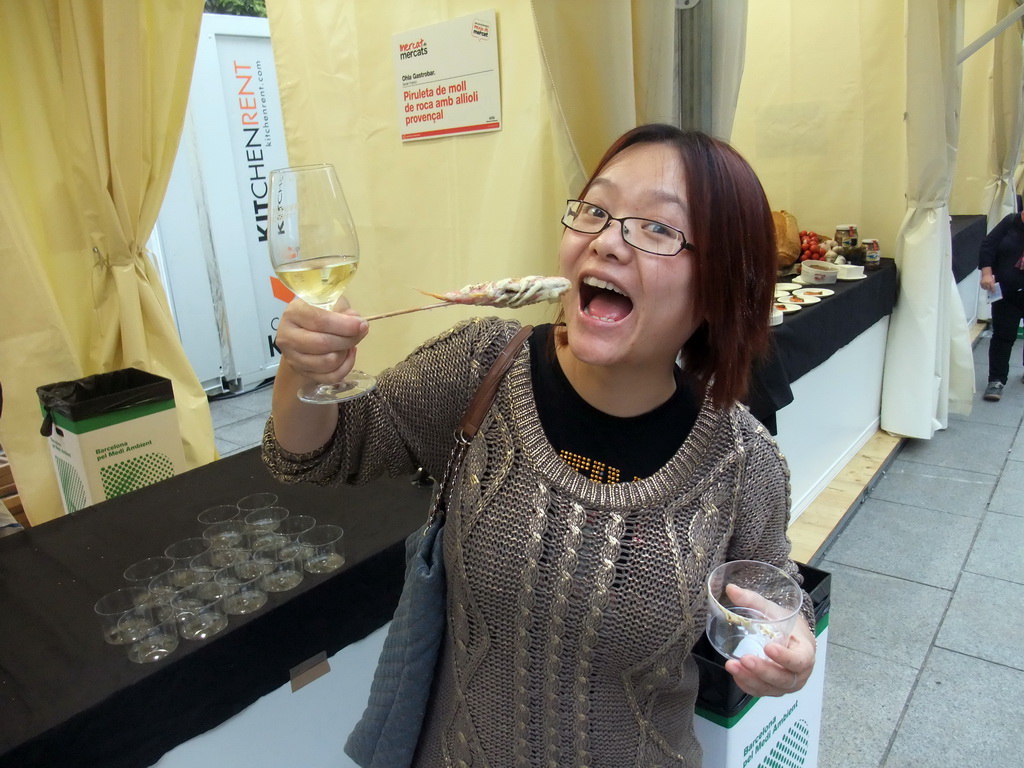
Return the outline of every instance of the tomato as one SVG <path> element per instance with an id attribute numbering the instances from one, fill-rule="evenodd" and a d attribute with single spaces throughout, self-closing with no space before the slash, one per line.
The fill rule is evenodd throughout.
<path id="1" fill-rule="evenodd" d="M 828 249 L 823 245 L 819 245 L 818 249 L 820 254 L 823 256 L 826 254 Z"/>

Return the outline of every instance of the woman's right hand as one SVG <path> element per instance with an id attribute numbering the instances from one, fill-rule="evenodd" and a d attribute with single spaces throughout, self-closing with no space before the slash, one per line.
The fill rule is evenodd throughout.
<path id="1" fill-rule="evenodd" d="M 307 453 L 320 447 L 332 436 L 338 420 L 339 408 L 305 403 L 295 395 L 307 383 L 330 384 L 340 382 L 353 368 L 357 345 L 368 332 L 368 323 L 352 310 L 344 296 L 335 304 L 334 311 L 323 310 L 296 299 L 288 305 L 278 322 L 276 343 L 283 356 L 275 378 L 273 401 L 274 434 L 280 446 L 295 454 Z"/>
<path id="2" fill-rule="evenodd" d="M 991 292 L 995 289 L 996 281 L 991 269 L 987 269 L 983 271 L 980 281 L 980 287 L 987 291 Z"/>
<path id="3" fill-rule="evenodd" d="M 278 322 L 276 343 L 285 361 L 294 373 L 305 379 L 321 384 L 333 384 L 342 380 L 353 369 L 358 344 L 368 332 L 368 323 L 353 310 L 345 297 L 340 297 L 332 311 L 320 309 L 297 298 L 288 305 Z"/>

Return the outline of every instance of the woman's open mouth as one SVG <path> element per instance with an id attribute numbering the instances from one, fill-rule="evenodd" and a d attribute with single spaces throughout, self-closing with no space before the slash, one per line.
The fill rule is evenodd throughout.
<path id="1" fill-rule="evenodd" d="M 586 276 L 582 281 L 579 289 L 580 305 L 581 311 L 587 315 L 602 322 L 613 323 L 620 321 L 630 314 L 633 308 L 633 302 L 620 288 L 611 283 L 592 276 Z"/>

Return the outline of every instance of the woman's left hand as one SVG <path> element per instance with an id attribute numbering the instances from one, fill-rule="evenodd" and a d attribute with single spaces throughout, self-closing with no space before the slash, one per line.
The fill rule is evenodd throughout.
<path id="1" fill-rule="evenodd" d="M 801 619 L 797 621 L 787 646 L 776 643 L 768 643 L 763 650 L 770 659 L 765 659 L 749 654 L 738 660 L 730 659 L 725 664 L 726 671 L 730 673 L 741 690 L 753 696 L 780 696 L 800 690 L 806 683 L 813 669 L 815 659 L 816 641 L 805 620 Z"/>

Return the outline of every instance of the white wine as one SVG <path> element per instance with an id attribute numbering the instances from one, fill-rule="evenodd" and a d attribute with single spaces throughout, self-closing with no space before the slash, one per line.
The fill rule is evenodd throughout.
<path id="1" fill-rule="evenodd" d="M 359 261 L 357 256 L 337 255 L 330 255 L 278 266 L 276 270 L 278 276 L 286 286 L 307 303 L 329 308 L 340 297 L 355 275 Z"/>

